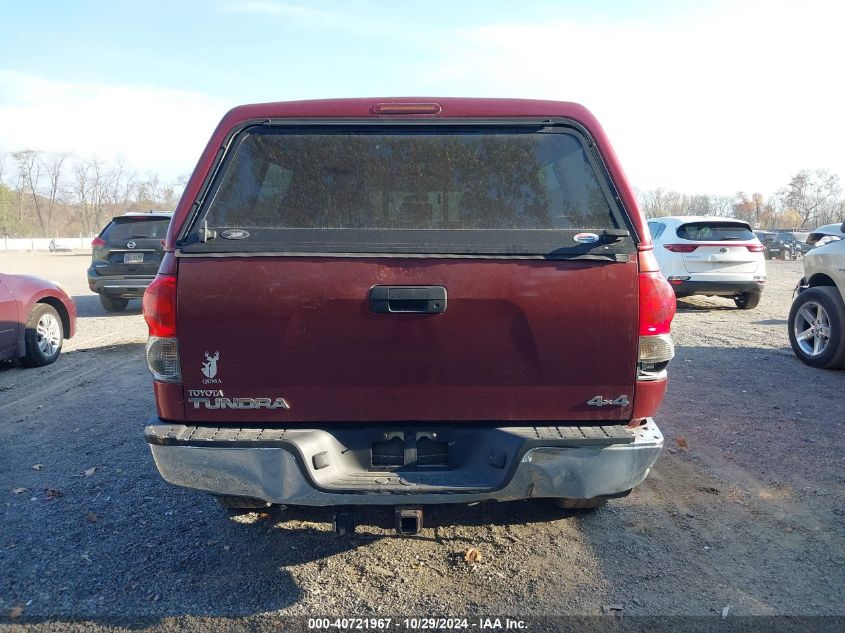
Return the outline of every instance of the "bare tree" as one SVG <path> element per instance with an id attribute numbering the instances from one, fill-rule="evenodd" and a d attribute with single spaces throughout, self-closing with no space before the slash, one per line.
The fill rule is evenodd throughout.
<path id="1" fill-rule="evenodd" d="M 86 159 L 78 159 L 73 162 L 71 188 L 75 197 L 77 207 L 83 229 L 86 233 L 91 234 L 95 232 L 95 225 L 93 204 L 94 170 L 93 161 Z"/>
<path id="2" fill-rule="evenodd" d="M 143 205 L 146 210 L 149 210 L 157 201 L 161 200 L 163 192 L 162 182 L 161 184 L 158 174 L 148 172 L 145 179 L 138 184 L 137 201 L 139 205 Z"/>
<path id="3" fill-rule="evenodd" d="M 22 220 L 22 199 L 24 192 L 24 188 L 31 195 L 35 213 L 43 235 L 46 231 L 46 226 L 44 221 L 43 206 L 40 197 L 38 193 L 42 174 L 41 152 L 37 150 L 24 150 L 13 153 L 13 156 L 18 164 L 21 183 L 20 196 L 21 222 Z"/>
<path id="4" fill-rule="evenodd" d="M 647 218 L 652 218 L 662 216 L 662 202 L 663 190 L 659 188 L 645 191 L 641 190 L 636 190 L 636 196 L 641 209 Z"/>
<path id="5" fill-rule="evenodd" d="M 137 188 L 135 173 L 128 170 L 125 159 L 118 157 L 115 162 L 109 176 L 110 188 L 108 196 L 109 202 L 121 211 L 125 212 L 129 209 L 131 200 Z"/>
<path id="6" fill-rule="evenodd" d="M 722 217 L 731 217 L 733 213 L 733 208 L 734 200 L 729 196 L 711 196 L 711 210 L 709 214 Z"/>
<path id="7" fill-rule="evenodd" d="M 12 219 L 9 215 L 8 208 L 8 190 L 5 184 L 5 179 L 7 171 L 8 159 L 8 155 L 4 152 L 0 152 L 0 238 L 9 234 Z"/>
<path id="8" fill-rule="evenodd" d="M 783 196 L 785 204 L 800 217 L 800 228 L 804 229 L 809 222 L 816 225 L 824 224 L 830 222 L 841 203 L 838 197 L 841 192 L 839 177 L 825 170 L 820 169 L 813 172 L 806 170 L 801 171 L 794 175 L 789 183 L 783 191 Z"/>
<path id="9" fill-rule="evenodd" d="M 765 200 L 762 194 L 758 192 L 752 193 L 751 201 L 754 208 L 755 226 L 760 226 L 761 218 L 764 207 Z"/>
<path id="10" fill-rule="evenodd" d="M 46 218 L 46 229 L 48 235 L 52 235 L 53 215 L 57 203 L 63 196 L 63 171 L 64 165 L 70 154 L 66 152 L 57 152 L 49 155 L 46 159 L 42 160 L 42 167 L 46 172 L 48 184 L 47 189 L 43 192 L 47 202 L 45 210 Z"/>
<path id="11" fill-rule="evenodd" d="M 694 194 L 696 195 L 686 196 L 687 199 L 684 205 L 686 213 L 694 215 L 711 215 L 712 204 L 711 201 L 710 196 L 703 194 Z"/>

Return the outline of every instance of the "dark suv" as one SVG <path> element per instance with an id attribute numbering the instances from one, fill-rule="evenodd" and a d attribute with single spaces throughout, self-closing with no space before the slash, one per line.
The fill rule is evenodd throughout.
<path id="1" fill-rule="evenodd" d="M 101 304 L 107 311 L 116 312 L 123 311 L 131 298 L 141 298 L 155 276 L 162 259 L 164 242 L 172 212 L 150 212 L 146 213 L 130 213 L 114 218 L 92 242 L 92 262 L 87 272 L 89 288 L 100 295 Z"/>

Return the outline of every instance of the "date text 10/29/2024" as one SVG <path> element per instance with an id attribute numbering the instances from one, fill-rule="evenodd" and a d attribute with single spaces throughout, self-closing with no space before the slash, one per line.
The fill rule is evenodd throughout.
<path id="1" fill-rule="evenodd" d="M 425 617 L 417 618 L 353 618 L 308 618 L 307 625 L 308 630 L 319 630 L 346 631 L 367 630 L 417 631 L 424 630 L 436 631 L 443 630 L 528 630 L 528 623 L 523 620 L 507 618 L 432 618 Z"/>

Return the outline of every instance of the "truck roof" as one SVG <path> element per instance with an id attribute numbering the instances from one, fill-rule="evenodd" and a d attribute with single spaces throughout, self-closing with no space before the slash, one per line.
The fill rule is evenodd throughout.
<path id="1" fill-rule="evenodd" d="M 441 107 L 438 112 L 415 113 L 409 112 L 404 114 L 417 118 L 494 117 L 564 117 L 588 124 L 596 121 L 591 113 L 581 105 L 571 102 L 524 99 L 413 97 L 376 97 L 372 98 L 352 98 L 259 103 L 238 106 L 232 109 L 224 116 L 223 123 L 230 125 L 258 118 L 344 118 L 397 117 L 402 113 L 388 114 L 375 112 L 377 106 L 401 104 L 407 106 L 415 104 L 422 106 L 437 105 Z"/>

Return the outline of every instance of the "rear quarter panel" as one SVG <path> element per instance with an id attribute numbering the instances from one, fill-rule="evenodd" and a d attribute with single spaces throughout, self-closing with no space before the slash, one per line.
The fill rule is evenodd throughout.
<path id="1" fill-rule="evenodd" d="M 829 243 L 823 246 L 815 248 L 804 258 L 805 279 L 813 286 L 813 277 L 819 275 L 825 275 L 833 280 L 841 295 L 845 298 L 845 239 Z"/>

